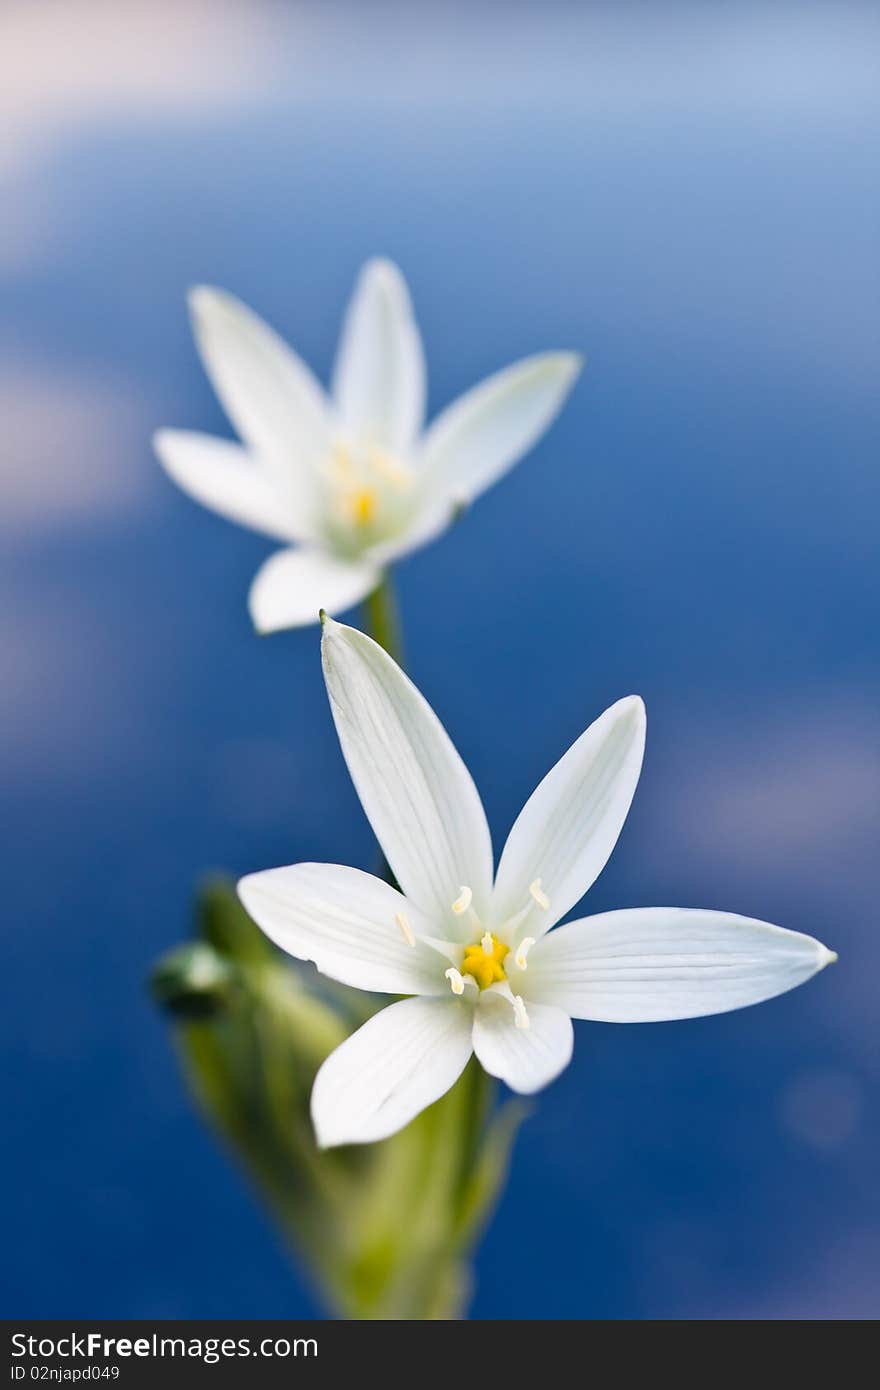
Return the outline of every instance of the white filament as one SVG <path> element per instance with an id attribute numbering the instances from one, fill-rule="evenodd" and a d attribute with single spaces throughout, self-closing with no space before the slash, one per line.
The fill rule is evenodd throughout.
<path id="1" fill-rule="evenodd" d="M 450 967 L 445 972 L 445 976 L 449 982 L 452 993 L 457 996 L 463 995 L 464 989 L 464 980 L 460 972 L 454 967 Z"/>
<path id="2" fill-rule="evenodd" d="M 535 938 L 531 937 L 524 937 L 517 950 L 514 958 L 517 966 L 521 971 L 527 969 L 527 957 L 530 949 L 535 943 Z"/>
<path id="3" fill-rule="evenodd" d="M 542 890 L 541 884 L 542 882 L 541 878 L 537 878 L 529 885 L 529 892 L 534 901 L 542 911 L 548 910 L 550 906 L 550 900 Z"/>
<path id="4" fill-rule="evenodd" d="M 461 915 L 469 910 L 471 905 L 473 894 L 471 888 L 463 885 L 460 889 L 460 896 L 452 903 L 452 910 L 457 915 Z"/>
<path id="5" fill-rule="evenodd" d="M 408 946 L 414 947 L 416 943 L 414 935 L 406 917 L 403 913 L 396 913 L 395 920 L 397 925 L 404 939 Z"/>

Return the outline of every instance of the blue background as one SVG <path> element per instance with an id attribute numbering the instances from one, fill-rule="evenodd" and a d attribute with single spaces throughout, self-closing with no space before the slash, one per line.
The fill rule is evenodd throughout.
<path id="1" fill-rule="evenodd" d="M 12 1137 L 2 1156 L 10 1316 L 149 1317 L 311 1316 L 316 1306 L 233 1164 L 189 1108 L 162 1021 L 142 987 L 152 959 L 188 932 L 192 881 L 214 865 L 237 873 L 302 858 L 371 863 L 372 843 L 337 748 L 319 674 L 317 629 L 257 640 L 244 609 L 248 582 L 270 546 L 189 503 L 159 472 L 148 439 L 159 424 L 229 432 L 194 355 L 183 304 L 188 284 L 211 281 L 235 291 L 276 324 L 326 381 L 341 313 L 360 262 L 383 252 L 405 269 L 427 344 L 431 413 L 490 370 L 543 347 L 583 349 L 588 365 L 562 418 L 534 452 L 450 533 L 399 569 L 411 671 L 456 739 L 484 795 L 497 850 L 525 795 L 583 727 L 613 699 L 637 690 L 648 702 L 648 755 L 631 817 L 587 909 L 670 903 L 736 910 L 817 935 L 841 953 L 836 969 L 755 1011 L 645 1028 L 578 1024 L 574 1064 L 540 1099 L 521 1136 L 505 1201 L 478 1257 L 477 1318 L 865 1317 L 880 1313 L 876 860 L 880 784 L 878 606 L 878 12 L 872 5 L 229 5 L 222 23 L 197 0 L 106 8 L 82 1 L 5 11 L 7 76 L 29 72 L 0 149 L 5 226 L 0 250 L 4 596 L 4 1069 Z"/>

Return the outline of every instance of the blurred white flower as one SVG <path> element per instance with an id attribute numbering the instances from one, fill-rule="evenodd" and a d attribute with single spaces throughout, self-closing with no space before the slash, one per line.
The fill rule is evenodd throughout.
<path id="1" fill-rule="evenodd" d="M 243 445 L 192 432 L 161 430 L 155 438 L 157 453 L 170 476 L 196 500 L 235 521 L 295 546 L 274 554 L 260 570 L 251 589 L 249 610 L 262 633 L 316 622 L 320 607 L 332 613 L 347 609 L 375 589 L 387 564 L 436 537 L 462 508 L 495 481 L 531 447 L 556 416 L 579 369 L 581 359 L 569 352 L 544 353 L 521 361 L 493 375 L 451 404 L 424 430 L 425 370 L 422 343 L 403 276 L 391 262 L 375 259 L 365 265 L 346 315 L 329 397 L 308 368 L 267 325 L 233 297 L 217 289 L 197 288 L 190 297 L 196 340 L 208 375 Z"/>
<path id="2" fill-rule="evenodd" d="M 511 829 L 493 882 L 492 849 L 484 809 L 468 772 L 431 707 L 383 649 L 360 632 L 326 619 L 322 644 L 326 683 L 341 745 L 360 799 L 402 891 L 364 872 L 338 865 L 302 864 L 247 876 L 238 887 L 245 908 L 276 945 L 340 982 L 366 990 L 414 996 L 382 1009 L 329 1056 L 317 1075 L 312 1096 L 313 1123 L 321 1146 L 378 1140 L 399 1129 L 452 1086 L 474 1051 L 485 1070 L 523 1094 L 539 1090 L 567 1065 L 573 1048 L 572 1018 L 625 1022 L 669 1020 L 717 1013 L 760 1002 L 802 983 L 836 957 L 811 937 L 730 913 L 674 908 L 627 909 L 578 920 L 549 932 L 596 880 L 617 841 L 638 781 L 644 748 L 645 712 L 639 697 L 621 699 L 594 722 L 541 782 Z"/>

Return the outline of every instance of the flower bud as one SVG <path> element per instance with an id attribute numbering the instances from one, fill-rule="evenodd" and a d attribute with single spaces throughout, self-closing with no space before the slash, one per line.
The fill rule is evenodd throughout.
<path id="1" fill-rule="evenodd" d="M 211 946 L 201 942 L 194 942 L 176 948 L 162 957 L 153 969 L 150 979 L 150 987 L 153 997 L 158 1004 L 172 1014 L 184 1018 L 209 1018 L 227 1005 L 234 986 L 234 970 Z"/>

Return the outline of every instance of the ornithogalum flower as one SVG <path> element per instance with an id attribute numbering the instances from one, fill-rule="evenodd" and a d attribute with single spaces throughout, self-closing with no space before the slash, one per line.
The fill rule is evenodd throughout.
<path id="1" fill-rule="evenodd" d="M 426 383 L 423 348 L 404 279 L 392 262 L 373 259 L 363 269 L 344 322 L 329 396 L 303 361 L 264 322 L 231 295 L 214 288 L 196 288 L 190 297 L 195 338 L 207 372 L 242 445 L 190 431 L 159 430 L 154 444 L 165 469 L 185 492 L 223 516 L 287 544 L 270 557 L 255 577 L 249 601 L 254 624 L 261 633 L 316 622 L 319 609 L 342 612 L 376 589 L 385 566 L 436 537 L 458 513 L 528 451 L 555 417 L 579 369 L 580 359 L 570 352 L 543 353 L 520 361 L 488 378 L 447 407 L 425 430 Z"/>
<path id="2" fill-rule="evenodd" d="M 622 698 L 592 723 L 537 787 L 511 829 L 494 878 L 491 840 L 481 800 L 467 770 L 429 704 L 383 649 L 360 632 L 326 619 L 322 659 L 333 716 L 355 787 L 401 889 L 351 867 L 305 863 L 254 874 L 239 883 L 240 898 L 255 921 L 278 946 L 338 981 L 364 990 L 413 996 L 383 1008 L 326 1058 L 312 1092 L 312 1119 L 321 1146 L 378 1140 L 396 1131 L 452 1086 L 474 1051 L 485 1070 L 520 1093 L 534 1092 L 555 1078 L 571 1059 L 574 1018 L 622 1022 L 671 1020 L 718 1013 L 766 1000 L 806 980 L 836 957 L 814 938 L 759 921 L 722 912 L 673 908 L 626 909 L 584 918 L 550 930 L 575 905 L 601 872 L 619 836 L 641 771 L 646 715 L 639 697 Z"/>

